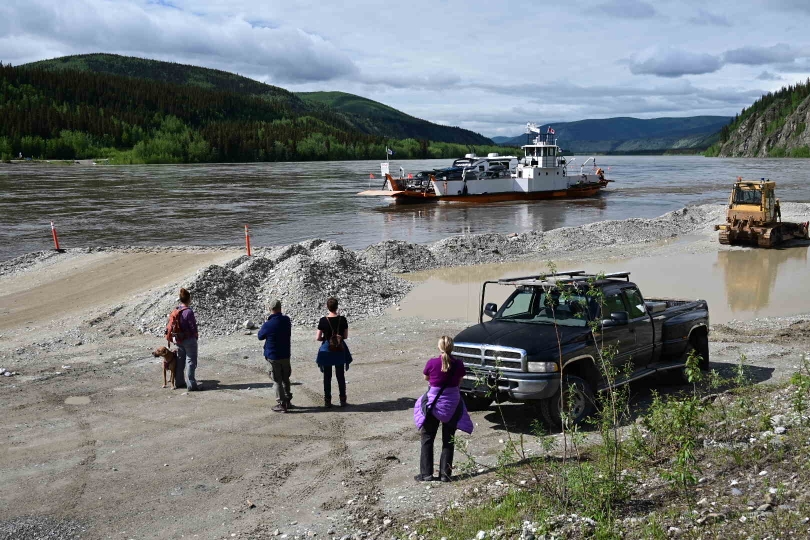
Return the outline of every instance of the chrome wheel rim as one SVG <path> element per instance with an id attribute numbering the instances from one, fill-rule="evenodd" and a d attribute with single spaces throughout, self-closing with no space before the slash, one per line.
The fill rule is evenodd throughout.
<path id="1" fill-rule="evenodd" d="M 585 412 L 587 404 L 585 394 L 577 384 L 568 385 L 568 386 L 561 396 L 562 401 L 560 409 L 564 418 L 567 419 L 567 423 L 578 420 Z"/>

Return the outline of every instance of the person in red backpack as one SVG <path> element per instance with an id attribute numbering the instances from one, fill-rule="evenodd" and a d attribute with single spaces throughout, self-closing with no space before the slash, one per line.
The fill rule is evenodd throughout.
<path id="1" fill-rule="evenodd" d="M 179 290 L 179 305 L 170 313 L 166 331 L 166 339 L 177 346 L 176 372 L 183 374 L 183 378 L 178 382 L 177 386 L 182 387 L 184 382 L 189 392 L 202 390 L 202 386 L 196 381 L 195 374 L 197 365 L 198 349 L 198 331 L 196 319 L 194 313 L 190 307 L 191 295 L 184 287 Z"/>

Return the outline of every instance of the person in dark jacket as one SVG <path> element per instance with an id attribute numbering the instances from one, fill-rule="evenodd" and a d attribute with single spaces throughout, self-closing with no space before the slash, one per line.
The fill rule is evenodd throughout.
<path id="1" fill-rule="evenodd" d="M 320 319 L 316 333 L 316 340 L 322 342 L 316 357 L 316 362 L 324 376 L 324 405 L 327 409 L 332 407 L 331 400 L 332 396 L 331 392 L 332 372 L 334 368 L 339 390 L 340 407 L 347 406 L 346 384 L 344 371 L 348 370 L 353 358 L 345 341 L 348 337 L 348 323 L 345 317 L 338 314 L 338 299 L 330 296 L 326 303 L 329 314 Z"/>
<path id="2" fill-rule="evenodd" d="M 264 357 L 270 363 L 269 376 L 274 382 L 277 404 L 272 410 L 275 412 L 286 413 L 291 405 L 292 394 L 290 387 L 291 365 L 290 361 L 291 353 L 291 321 L 289 317 L 281 313 L 281 300 L 273 300 L 270 305 L 271 314 L 258 332 L 258 340 L 264 340 Z"/>

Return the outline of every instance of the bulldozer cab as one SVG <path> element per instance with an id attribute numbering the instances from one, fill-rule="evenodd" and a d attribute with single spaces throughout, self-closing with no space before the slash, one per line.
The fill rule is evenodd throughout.
<path id="1" fill-rule="evenodd" d="M 736 181 L 730 197 L 728 217 L 732 220 L 749 220 L 753 223 L 769 223 L 775 221 L 775 197 L 774 193 L 775 183 L 762 180 L 758 182 L 748 181 Z"/>

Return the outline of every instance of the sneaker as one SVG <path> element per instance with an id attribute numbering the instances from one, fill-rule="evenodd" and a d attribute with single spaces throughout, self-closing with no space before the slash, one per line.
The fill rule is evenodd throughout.
<path id="1" fill-rule="evenodd" d="M 414 481 L 421 482 L 429 482 L 434 481 L 437 479 L 431 475 L 425 475 L 419 474 L 414 477 Z"/>
<path id="2" fill-rule="evenodd" d="M 285 413 L 287 412 L 287 408 L 286 404 L 282 402 L 273 407 L 271 411 L 281 413 Z"/>

